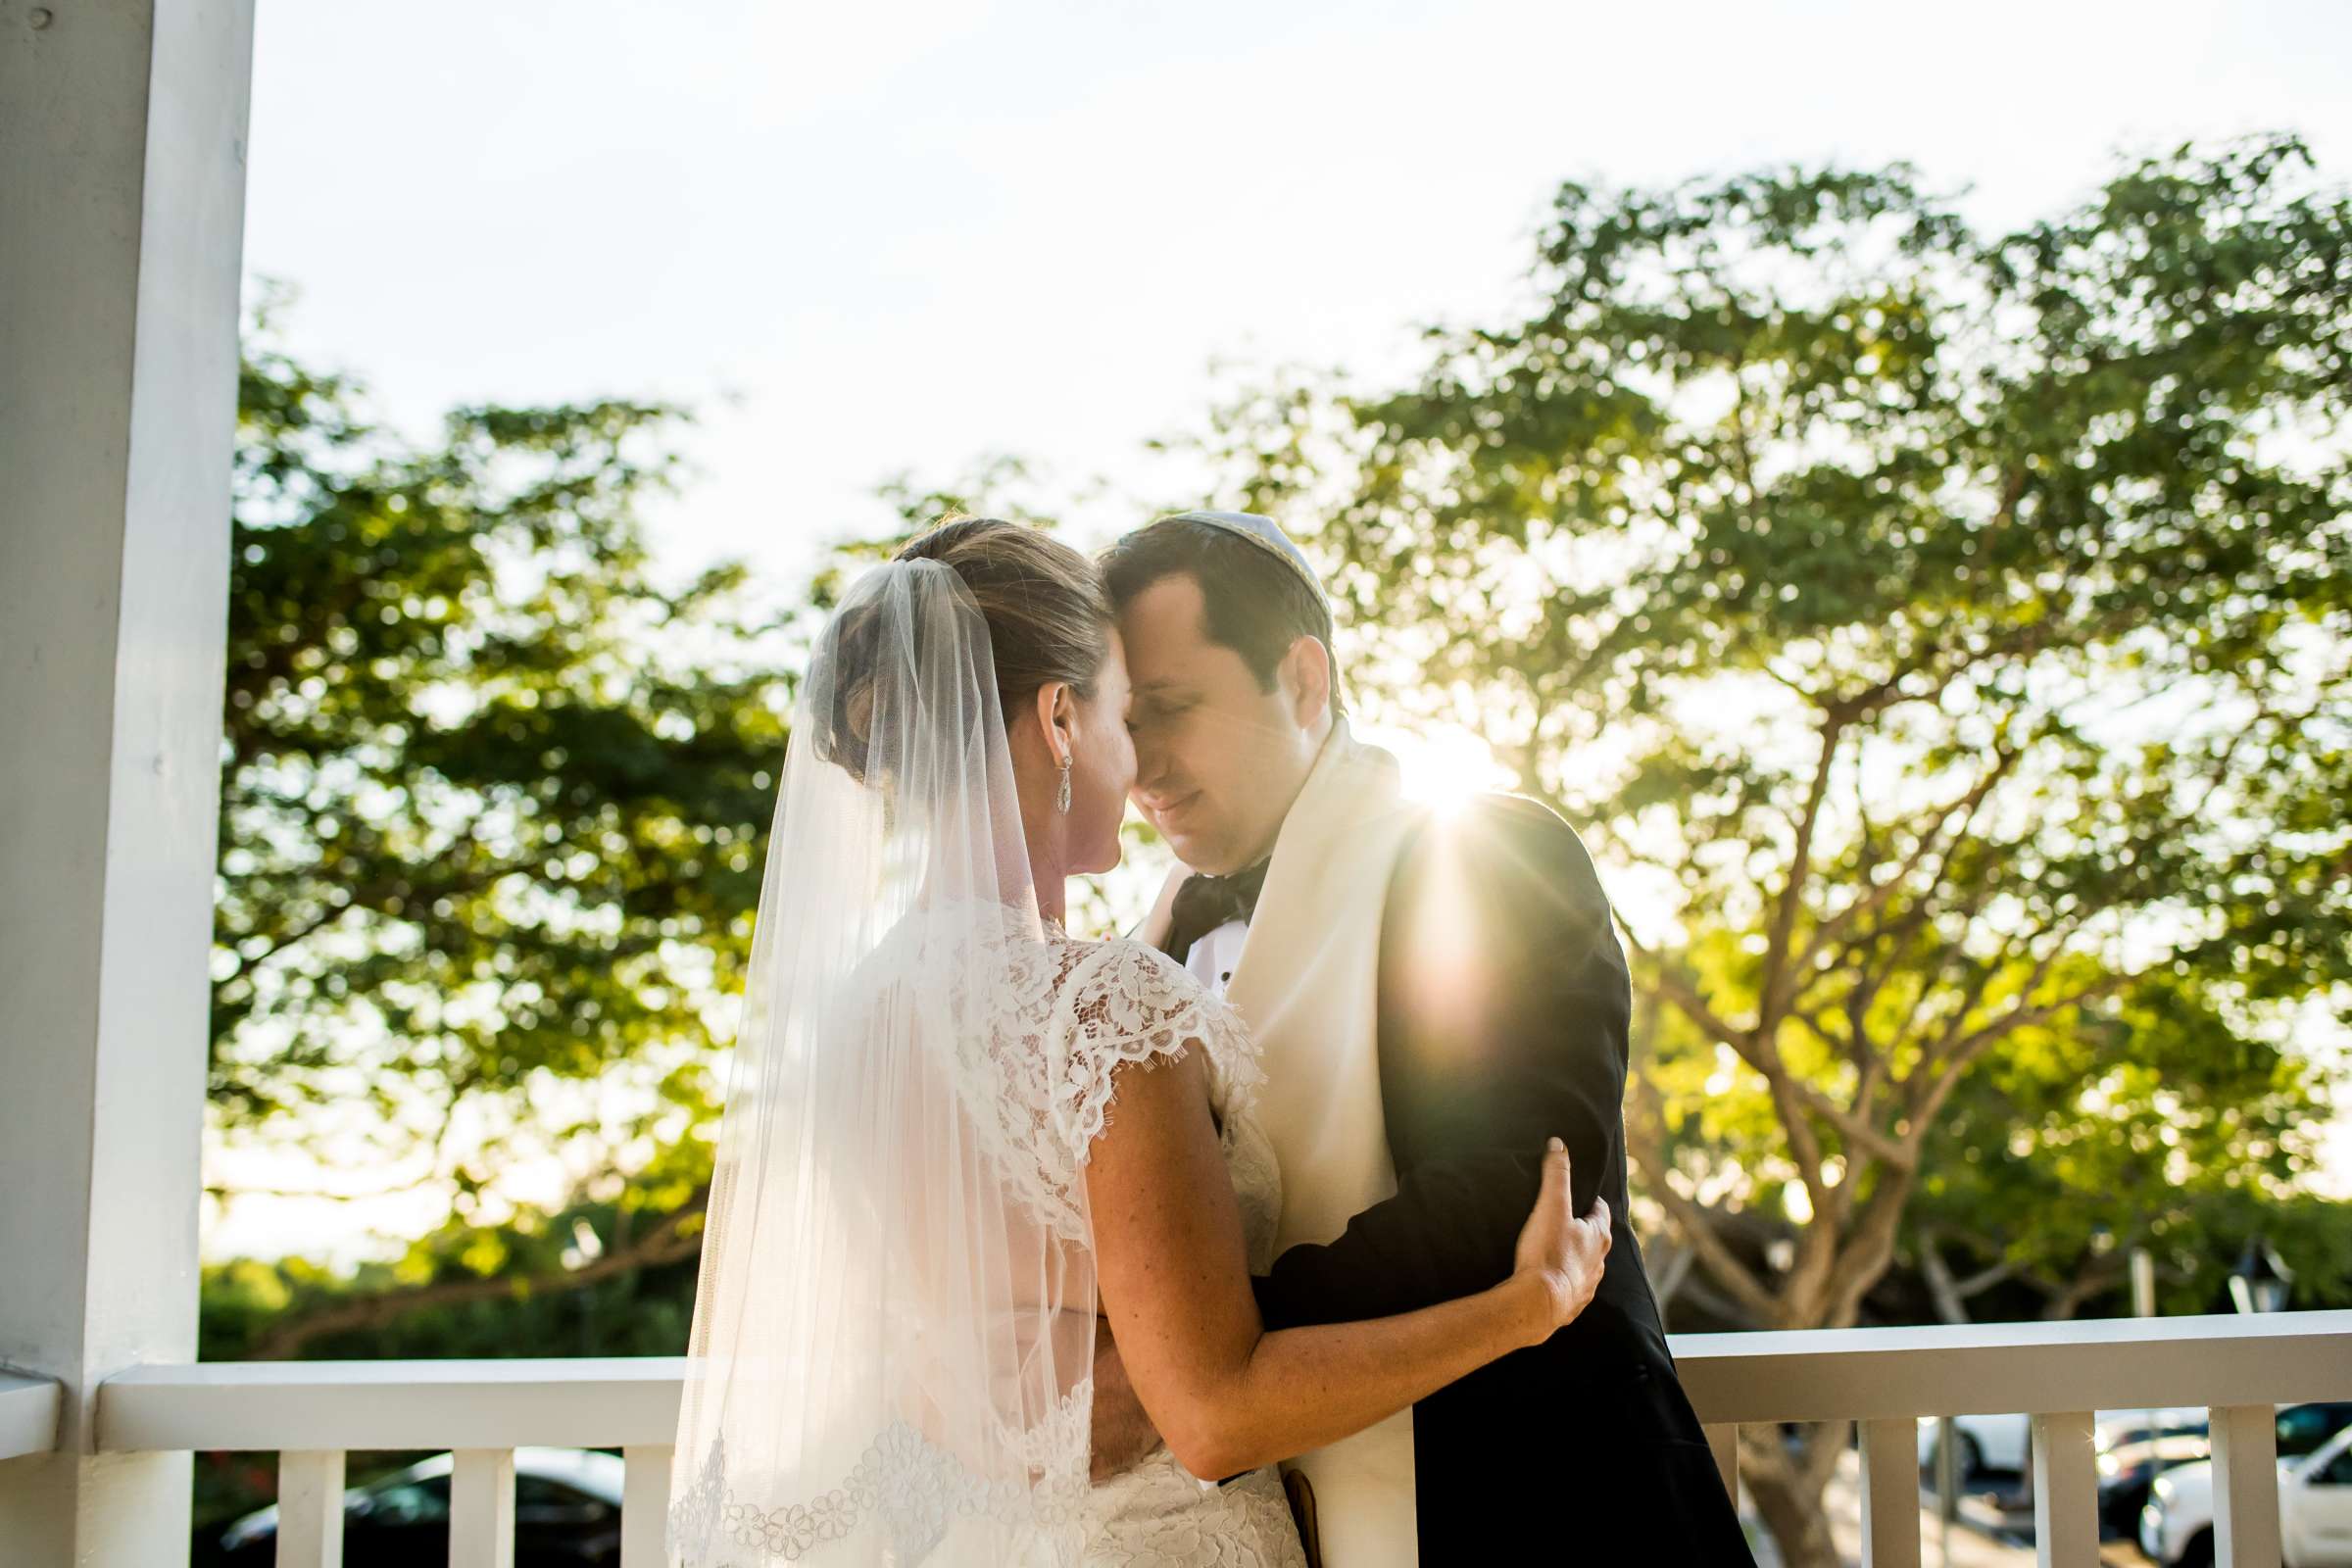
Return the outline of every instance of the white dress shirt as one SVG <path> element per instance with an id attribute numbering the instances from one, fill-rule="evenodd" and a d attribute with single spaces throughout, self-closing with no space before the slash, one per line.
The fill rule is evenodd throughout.
<path id="1" fill-rule="evenodd" d="M 1195 942 L 1185 961 L 1185 967 L 1219 999 L 1225 997 L 1250 928 L 1248 921 L 1237 919 L 1215 928 Z"/>

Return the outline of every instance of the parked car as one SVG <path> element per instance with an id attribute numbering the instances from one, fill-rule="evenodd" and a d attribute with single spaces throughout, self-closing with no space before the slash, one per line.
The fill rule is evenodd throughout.
<path id="1" fill-rule="evenodd" d="M 2209 1428 L 2209 1412 L 2205 1407 L 2181 1406 L 2099 1412 L 2094 1420 L 2094 1449 L 2104 1451 L 2132 1444 L 2151 1441 L 2151 1433 L 2158 1438 L 2187 1434 L 2206 1434 Z"/>
<path id="2" fill-rule="evenodd" d="M 1986 1473 L 2022 1474 L 2030 1462 L 2031 1417 L 2021 1413 L 1966 1414 L 1954 1417 L 1960 1480 L 1966 1481 Z M 2134 1430 L 2143 1433 L 2152 1421 L 2161 1429 L 2194 1423 L 2201 1427 L 2206 1417 L 2202 1408 L 2171 1407 L 2154 1409 L 2097 1412 L 2094 1435 L 2101 1443 L 2126 1443 Z M 1923 1473 L 1935 1470 L 1938 1419 L 1925 1416 L 1919 1421 L 1918 1453 Z"/>
<path id="3" fill-rule="evenodd" d="M 515 1568 L 618 1568 L 623 1461 L 613 1454 L 575 1448 L 525 1447 L 515 1449 Z M 442 1453 L 344 1494 L 344 1568 L 400 1568 L 448 1561 L 452 1456 Z M 194 1561 L 225 1568 L 259 1568 L 276 1561 L 277 1509 L 273 1504 L 234 1521 L 195 1552 Z"/>
<path id="4" fill-rule="evenodd" d="M 2328 1402 L 2284 1406 L 2278 1412 L 2278 1488 L 2282 1555 L 2289 1568 L 2352 1568 L 2352 1403 Z M 2213 1465 L 2208 1460 L 2180 1465 L 2155 1478 L 2139 1520 L 2138 1537 L 2142 1551 L 2162 1568 L 2207 1568 L 2214 1560 Z"/>
<path id="5" fill-rule="evenodd" d="M 2021 1472 L 2027 1461 L 2029 1419 L 2021 1414 L 1964 1414 L 1953 1418 L 1958 1476 L 1962 1483 L 1989 1472 Z M 1936 1465 L 1939 1423 L 1936 1417 L 1921 1417 L 1919 1424 L 1918 1445 L 1919 1462 L 1923 1472 L 1934 1474 Z"/>
<path id="6" fill-rule="evenodd" d="M 2201 1412 L 2196 1420 L 2131 1430 L 2128 1441 L 2111 1441 L 2104 1432 L 2096 1446 L 2098 1510 L 2103 1538 L 2132 1539 L 2155 1478 L 2172 1469 L 2211 1457 L 2208 1423 Z"/>

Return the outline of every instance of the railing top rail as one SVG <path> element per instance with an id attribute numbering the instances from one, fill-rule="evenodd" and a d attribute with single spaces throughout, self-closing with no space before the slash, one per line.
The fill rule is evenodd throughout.
<path id="1" fill-rule="evenodd" d="M 1887 1418 L 1993 1411 L 2056 1411 L 2168 1405 L 2247 1405 L 2352 1396 L 2352 1310 L 2272 1314 L 1676 1336 L 1670 1344 L 1702 1423 Z M 479 1360 L 237 1362 L 138 1366 L 110 1379 L 99 1389 L 98 1439 L 106 1449 L 233 1449 L 658 1445 L 672 1442 L 686 1361 L 676 1357 Z"/>
<path id="2" fill-rule="evenodd" d="M 127 1369 L 99 1387 L 97 1444 L 106 1450 L 512 1447 L 538 1445 L 590 1446 L 662 1445 L 673 1442 L 687 1361 L 676 1357 L 613 1357 L 156 1364 Z"/>
<path id="3" fill-rule="evenodd" d="M 52 1450 L 56 1445 L 63 1388 L 56 1380 L 0 1369 L 0 1459 Z"/>
<path id="4" fill-rule="evenodd" d="M 1889 1418 L 1985 1412 L 2054 1412 L 2172 1405 L 2243 1405 L 2352 1398 L 2352 1310 L 2307 1312 L 1683 1336 L 1672 1347 L 1687 1390 L 1704 1422 Z"/>
<path id="5" fill-rule="evenodd" d="M 365 1389 L 416 1387 L 437 1389 L 487 1387 L 507 1391 L 580 1385 L 628 1385 L 681 1381 L 689 1364 L 685 1357 L 626 1356 L 622 1357 L 548 1357 L 197 1362 L 149 1364 L 128 1368 L 105 1380 L 108 1390 Z"/>
<path id="6" fill-rule="evenodd" d="M 2352 1334 L 2352 1310 L 2319 1310 L 2254 1314 L 2216 1314 L 1927 1325 L 1831 1330 L 1766 1331 L 1671 1336 L 1672 1348 L 1679 1362 L 1686 1357 L 1788 1353 L 1828 1354 L 2007 1349 L 2026 1345 L 2061 1347 L 2202 1344 L 2328 1339 Z"/>

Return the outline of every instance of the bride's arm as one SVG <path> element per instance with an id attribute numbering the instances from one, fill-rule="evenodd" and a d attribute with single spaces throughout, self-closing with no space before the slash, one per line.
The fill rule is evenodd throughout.
<path id="1" fill-rule="evenodd" d="M 1402 1315 L 1265 1333 L 1249 1279 L 1240 1216 L 1212 1121 L 1202 1053 L 1196 1045 L 1169 1062 L 1116 1069 L 1115 1112 L 1090 1151 L 1087 1177 L 1102 1298 L 1125 1369 L 1144 1407 L 1181 1464 L 1198 1477 L 1224 1478 L 1355 1434 L 1512 1350 L 1539 1344 L 1584 1308 L 1599 1279 L 1610 1233 L 1605 1209 L 1581 1222 L 1570 1215 L 1567 1154 L 1557 1148 L 1545 1156 L 1542 1193 L 1521 1242 L 1516 1272 L 1486 1291 Z"/>

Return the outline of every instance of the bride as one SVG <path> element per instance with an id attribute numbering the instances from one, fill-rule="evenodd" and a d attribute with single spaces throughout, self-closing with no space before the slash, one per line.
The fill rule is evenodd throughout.
<path id="1" fill-rule="evenodd" d="M 1035 529 L 984 518 L 945 522 L 857 582 L 826 627 L 799 690 L 709 1208 L 673 1478 L 667 1552 L 687 1568 L 765 1568 L 769 1563 L 1297 1565 L 1305 1561 L 1274 1462 L 1359 1431 L 1511 1350 L 1543 1342 L 1590 1301 L 1608 1247 L 1608 1215 L 1571 1216 L 1566 1153 L 1554 1139 L 1512 1275 L 1481 1294 L 1381 1320 L 1265 1333 L 1250 1283 L 1270 1264 L 1281 1178 L 1252 1115 L 1259 1069 L 1240 1019 L 1162 954 L 1130 941 L 1079 942 L 1062 930 L 1065 877 L 1110 869 L 1133 769 L 1125 666 L 1108 604 L 1088 561 Z M 1094 1357 L 1108 1337 L 1165 1446 L 1100 1487 L 1088 1479 Z"/>

